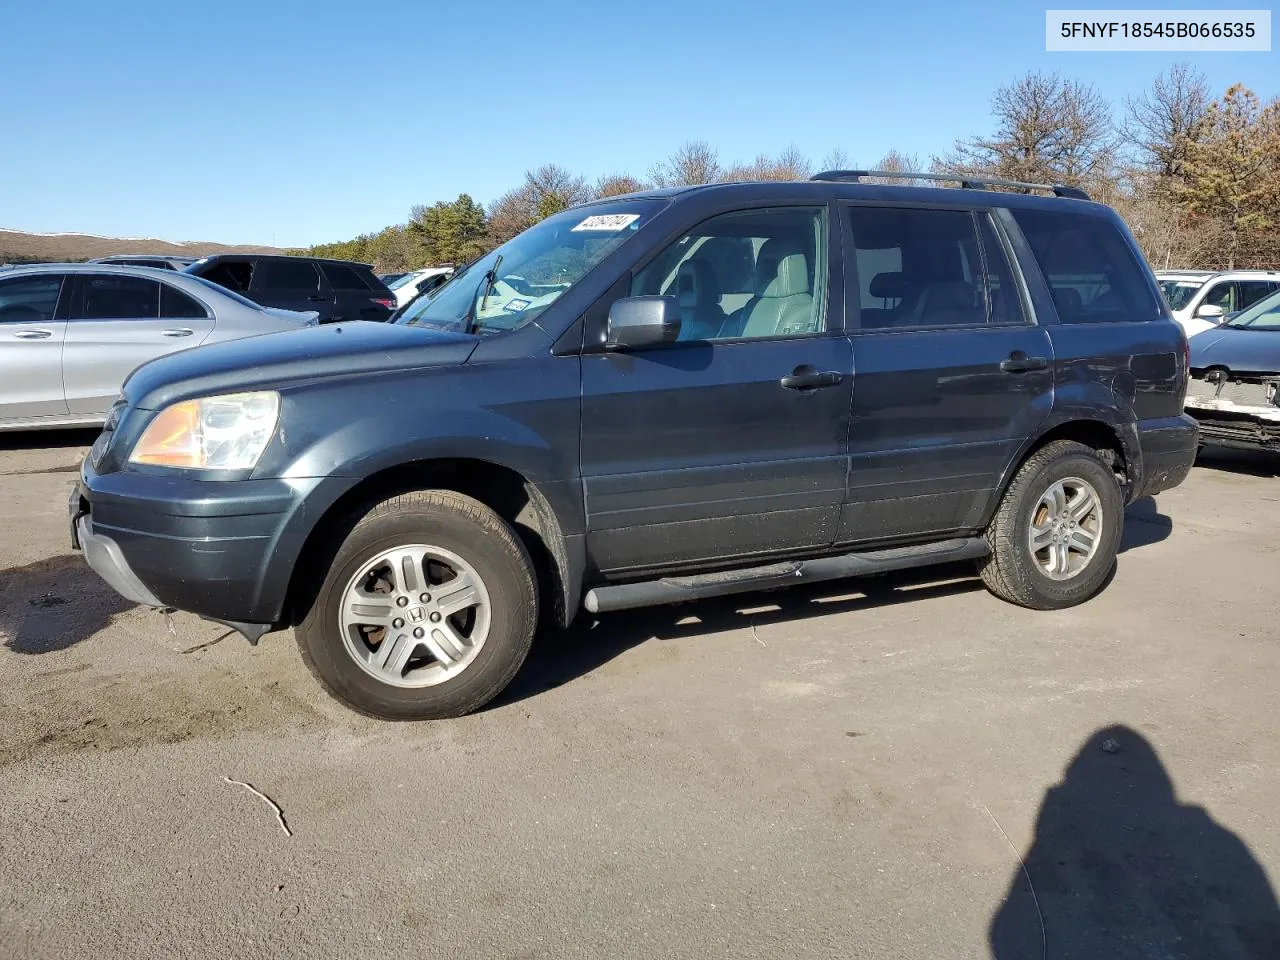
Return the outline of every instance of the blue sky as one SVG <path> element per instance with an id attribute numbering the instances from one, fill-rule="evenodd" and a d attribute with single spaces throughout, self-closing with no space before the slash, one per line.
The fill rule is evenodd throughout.
<path id="1" fill-rule="evenodd" d="M 626 171 L 641 174 L 688 139 L 706 139 L 730 162 L 794 145 L 817 161 L 835 146 L 866 165 L 892 147 L 927 158 L 962 136 L 988 129 L 991 91 L 1029 69 L 1054 70 L 1092 82 L 1115 103 L 1142 90 L 1156 74 L 1181 58 L 1203 70 L 1216 92 L 1239 80 L 1267 98 L 1280 92 L 1277 54 L 1045 53 L 1044 6 L 1020 2 L 837 2 L 833 0 L 584 2 L 286 2 L 225 0 L 215 3 L 7 1 L 0 34 L 0 228 L 290 245 L 343 239 L 406 219 L 410 206 L 468 193 L 487 203 L 518 182 L 525 168 L 552 161 L 590 176 Z"/>

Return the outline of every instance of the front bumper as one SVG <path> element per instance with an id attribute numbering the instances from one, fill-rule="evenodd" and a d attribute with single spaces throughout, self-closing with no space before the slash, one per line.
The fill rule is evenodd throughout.
<path id="1" fill-rule="evenodd" d="M 1227 399 L 1188 397 L 1187 412 L 1198 422 L 1203 441 L 1226 446 L 1257 450 L 1280 451 L 1280 406 L 1244 404 Z"/>
<path id="2" fill-rule="evenodd" d="M 176 474 L 123 471 L 98 475 L 86 461 L 69 504 L 72 545 L 83 550 L 89 566 L 123 597 L 143 605 L 170 607 L 240 627 L 257 625 L 264 629 L 283 621 L 293 570 L 317 521 L 355 481 L 344 478 L 325 478 L 206 481 Z"/>
<path id="3" fill-rule="evenodd" d="M 76 515 L 72 516 L 72 546 L 83 550 L 87 563 L 105 582 L 124 598 L 139 604 L 158 607 L 163 605 L 138 578 L 129 565 L 116 543 L 108 537 L 93 533 L 87 514 Z"/>

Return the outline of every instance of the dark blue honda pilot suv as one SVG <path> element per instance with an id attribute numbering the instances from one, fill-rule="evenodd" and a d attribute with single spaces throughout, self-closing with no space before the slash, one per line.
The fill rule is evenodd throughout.
<path id="1" fill-rule="evenodd" d="M 384 718 L 440 718 L 475 710 L 504 688 L 524 661 L 538 624 L 567 625 L 584 606 L 590 613 L 968 559 L 997 596 L 1036 610 L 1076 605 L 1102 589 L 1115 565 L 1126 503 L 1181 483 L 1195 458 L 1197 425 L 1183 414 L 1188 345 L 1120 218 L 1073 188 L 972 180 L 957 188 L 871 184 L 863 171 L 833 171 L 807 182 L 722 184 L 646 192 L 580 206 L 550 217 L 477 261 L 387 324 L 353 322 L 211 346 L 155 360 L 134 372 L 85 464 L 70 504 L 73 538 L 95 570 L 130 601 L 185 610 L 233 626 L 253 642 L 271 629 L 294 626 L 305 661 L 333 694 L 354 708 Z"/>

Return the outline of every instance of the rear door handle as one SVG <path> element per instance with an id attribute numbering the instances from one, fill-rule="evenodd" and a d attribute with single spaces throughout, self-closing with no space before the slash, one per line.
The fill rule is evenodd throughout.
<path id="1" fill-rule="evenodd" d="M 1000 362 L 999 366 L 1002 371 L 1008 373 L 1019 373 L 1046 370 L 1049 365 L 1048 359 L 1043 357 L 1030 357 L 1016 350 L 1010 357 Z"/>
<path id="2" fill-rule="evenodd" d="M 839 385 L 843 380 L 843 375 L 835 371 L 814 371 L 810 368 L 800 367 L 791 374 L 781 378 L 780 383 L 784 388 L 802 390 L 830 387 Z"/>
<path id="3" fill-rule="evenodd" d="M 328 300 L 328 297 L 313 295 L 306 298 L 309 302 L 324 302 Z"/>
<path id="4" fill-rule="evenodd" d="M 176 329 L 168 329 L 161 332 L 163 337 L 183 337 L 192 335 L 195 332 L 189 328 L 178 328 Z"/>
<path id="5" fill-rule="evenodd" d="M 26 340 L 34 340 L 47 339 L 52 336 L 52 331 L 44 330 L 19 330 L 14 333 L 15 338 Z"/>

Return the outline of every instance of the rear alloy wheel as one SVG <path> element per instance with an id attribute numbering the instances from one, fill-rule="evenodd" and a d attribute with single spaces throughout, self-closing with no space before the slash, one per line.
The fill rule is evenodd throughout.
<path id="1" fill-rule="evenodd" d="M 458 716 L 480 708 L 508 684 L 528 654 L 537 620 L 537 598 L 529 555 L 511 528 L 489 508 L 474 499 L 448 491 L 423 491 L 399 496 L 378 504 L 355 525 L 338 550 L 312 607 L 296 631 L 304 660 L 333 696 L 361 712 L 385 719 L 431 719 Z"/>
<path id="2" fill-rule="evenodd" d="M 1090 447 L 1071 441 L 1053 441 L 1031 456 L 1019 470 L 1005 494 L 985 534 L 992 551 L 979 572 L 990 591 L 1014 604 L 1034 609 L 1060 609 L 1086 601 L 1104 587 L 1114 569 L 1123 527 L 1123 495 L 1113 469 Z"/>

